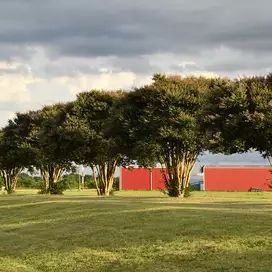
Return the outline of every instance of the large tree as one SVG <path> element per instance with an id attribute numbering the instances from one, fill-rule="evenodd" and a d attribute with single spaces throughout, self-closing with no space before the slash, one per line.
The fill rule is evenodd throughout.
<path id="1" fill-rule="evenodd" d="M 203 132 L 207 137 L 209 145 L 208 146 L 210 152 L 217 153 L 226 153 L 224 154 L 241 153 L 246 151 L 251 147 L 246 137 L 250 134 L 252 135 L 248 117 L 249 117 L 249 112 L 248 101 L 249 93 L 247 88 L 245 82 L 223 78 L 217 78 L 211 80 L 209 91 L 206 95 L 201 120 L 201 124 Z"/>
<path id="2" fill-rule="evenodd" d="M 120 141 L 119 133 L 116 129 L 115 122 L 115 117 L 118 113 L 116 105 L 125 94 L 120 91 L 105 91 L 91 90 L 93 91 L 80 93 L 77 98 L 74 105 L 74 111 L 75 115 L 72 119 L 73 128 L 78 132 L 78 137 L 81 133 L 81 144 L 78 145 L 77 154 L 74 158 L 76 162 L 90 166 L 93 170 L 98 195 L 110 195 L 112 191 L 116 167 L 122 163 L 123 159 L 123 146 Z"/>
<path id="3" fill-rule="evenodd" d="M 252 77 L 241 79 L 241 85 L 243 85 L 246 93 L 247 101 L 247 112 L 246 116 L 247 120 L 246 127 L 249 127 L 250 129 L 244 136 L 245 140 L 251 148 L 258 150 L 265 158 L 267 158 L 272 167 L 272 74 L 268 74 L 267 76 Z"/>
<path id="4" fill-rule="evenodd" d="M 29 166 L 31 159 L 32 161 L 33 154 L 32 150 L 29 144 L 26 140 L 27 135 L 23 129 L 22 131 L 20 124 L 15 121 L 17 120 L 10 120 L 8 125 L 1 130 L 0 135 L 0 173 L 3 179 L 5 188 L 8 193 L 11 193 L 15 191 L 17 182 L 18 176 L 25 167 Z"/>
<path id="5" fill-rule="evenodd" d="M 56 188 L 65 170 L 70 170 L 72 166 L 71 155 L 73 152 L 75 143 L 73 142 L 76 138 L 74 135 L 74 131 L 69 129 L 69 120 L 73 105 L 71 102 L 66 104 L 57 104 L 50 106 L 46 106 L 40 110 L 36 111 L 31 111 L 27 113 L 17 114 L 15 121 L 26 136 L 25 140 L 31 148 L 33 155 L 28 166 L 34 167 L 40 171 L 44 184 L 44 193 L 57 193 Z"/>
<path id="6" fill-rule="evenodd" d="M 267 76 L 253 77 L 247 77 L 233 80 L 227 79 L 213 79 L 205 104 L 202 121 L 203 129 L 207 135 L 209 140 L 209 147 L 212 152 L 220 152 L 229 154 L 237 152 L 244 152 L 253 149 L 257 150 L 265 157 L 271 161 L 272 151 L 272 75 Z"/>
<path id="7" fill-rule="evenodd" d="M 165 183 L 169 196 L 178 197 L 183 197 L 188 195 L 190 178 L 192 170 L 198 156 L 205 148 L 205 138 L 200 129 L 199 121 L 199 115 L 201 111 L 203 100 L 203 95 L 206 93 L 209 86 L 209 80 L 201 77 L 187 77 L 155 75 L 153 79 L 153 83 L 138 89 L 128 95 L 126 108 L 123 121 L 126 128 L 126 139 L 128 139 L 128 148 L 131 152 L 128 155 L 144 166 L 151 165 L 158 162 L 167 169 L 164 171 Z"/>
<path id="8" fill-rule="evenodd" d="M 40 170 L 46 186 L 46 192 L 51 193 L 56 192 L 55 188 L 60 180 L 64 172 L 72 169 L 72 155 L 74 151 L 76 143 L 76 138 L 73 130 L 69 130 L 69 120 L 73 107 L 73 103 L 69 103 L 65 104 L 57 104 L 45 107 L 37 113 L 38 115 L 37 121 L 33 135 L 34 137 L 34 143 L 37 149 L 36 160 L 33 165 Z"/>

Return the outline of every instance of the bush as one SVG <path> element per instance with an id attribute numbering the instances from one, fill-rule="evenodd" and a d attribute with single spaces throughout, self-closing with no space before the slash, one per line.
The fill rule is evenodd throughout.
<path id="1" fill-rule="evenodd" d="M 78 175 L 74 174 L 67 174 L 63 176 L 62 181 L 66 183 L 67 185 L 67 189 L 77 189 L 78 187 Z"/>
<path id="2" fill-rule="evenodd" d="M 67 183 L 67 189 L 78 189 L 79 183 L 79 177 L 81 182 L 82 176 L 78 177 L 80 176 L 77 174 L 68 174 L 63 176 L 63 180 Z M 90 175 L 85 175 L 84 178 L 84 188 L 91 189 L 96 189 L 96 186 L 92 176 Z"/>
<path id="3" fill-rule="evenodd" d="M 68 185 L 67 182 L 66 182 L 62 180 L 62 181 L 55 183 L 53 185 L 50 191 L 50 194 L 57 195 L 62 195 L 64 191 L 68 189 Z"/>
<path id="4" fill-rule="evenodd" d="M 89 189 L 96 189 L 96 185 L 92 175 L 85 175 L 85 187 Z"/>
<path id="5" fill-rule="evenodd" d="M 120 179 L 119 177 L 115 177 L 114 180 L 113 187 L 113 191 L 119 191 L 119 187 Z"/>
<path id="6" fill-rule="evenodd" d="M 38 189 L 40 188 L 40 184 L 41 180 L 39 177 L 33 177 L 26 173 L 21 173 L 18 178 L 17 187 L 22 188 L 29 188 Z"/>
<path id="7" fill-rule="evenodd" d="M 64 191 L 68 189 L 68 183 L 64 180 L 61 181 L 56 183 L 55 183 L 52 185 L 51 190 L 48 190 L 46 187 L 44 182 L 41 182 L 40 185 L 40 189 L 38 193 L 39 194 L 47 194 L 58 195 L 62 195 Z"/>
<path id="8" fill-rule="evenodd" d="M 63 182 L 66 184 L 66 189 L 78 189 L 79 184 L 79 179 L 80 177 L 80 182 L 82 177 L 77 174 L 67 174 L 63 176 L 62 181 Z M 96 189 L 96 185 L 92 175 L 85 175 L 84 178 L 84 188 L 89 189 Z M 119 189 L 119 177 L 115 177 L 114 180 L 113 189 L 114 191 L 118 191 Z M 41 185 L 40 187 L 41 191 L 43 191 Z"/>

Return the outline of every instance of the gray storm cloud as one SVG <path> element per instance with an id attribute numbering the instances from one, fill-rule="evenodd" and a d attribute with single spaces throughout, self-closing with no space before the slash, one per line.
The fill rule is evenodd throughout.
<path id="1" fill-rule="evenodd" d="M 9 59 L 16 57 L 29 57 L 27 50 L 32 46 L 41 46 L 55 58 L 61 56 L 93 57 L 100 56 L 112 56 L 127 57 L 167 52 L 178 54 L 190 54 L 199 55 L 202 51 L 223 46 L 236 50 L 246 51 L 256 55 L 270 50 L 272 43 L 272 18 L 270 14 L 272 3 L 268 0 L 257 1 L 249 0 L 194 0 L 190 1 L 174 0 L 167 1 L 157 0 L 141 1 L 113 0 L 109 1 L 103 0 L 54 1 L 10 0 L 1 0 L 0 5 L 0 38 L 1 52 L 0 57 Z"/>

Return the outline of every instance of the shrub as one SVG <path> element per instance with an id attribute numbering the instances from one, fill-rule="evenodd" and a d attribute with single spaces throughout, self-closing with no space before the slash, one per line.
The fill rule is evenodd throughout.
<path id="1" fill-rule="evenodd" d="M 68 189 L 68 185 L 67 182 L 63 181 L 59 181 L 61 182 L 54 183 L 50 191 L 50 194 L 57 195 L 62 195 L 64 191 Z"/>
<path id="2" fill-rule="evenodd" d="M 43 182 L 40 183 L 40 189 L 38 193 L 39 194 L 47 194 L 58 195 L 62 195 L 64 191 L 68 189 L 68 183 L 64 180 L 61 181 L 53 184 L 50 190 L 46 188 L 45 183 Z"/>
<path id="3" fill-rule="evenodd" d="M 41 180 L 39 177 L 33 177 L 26 173 L 21 173 L 18 178 L 17 187 L 22 188 L 29 188 L 38 189 L 40 188 L 40 184 Z"/>
<path id="4" fill-rule="evenodd" d="M 119 177 L 116 177 L 114 178 L 113 191 L 119 191 L 119 187 L 120 179 Z"/>

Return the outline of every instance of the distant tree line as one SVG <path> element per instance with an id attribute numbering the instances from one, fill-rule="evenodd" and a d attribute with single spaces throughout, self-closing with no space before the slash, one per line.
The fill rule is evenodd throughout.
<path id="1" fill-rule="evenodd" d="M 42 193 L 49 194 L 61 193 L 63 189 L 61 185 L 65 180 L 65 174 L 73 170 L 75 164 L 82 164 L 92 168 L 92 181 L 99 195 L 111 195 L 115 181 L 114 174 L 118 166 L 134 163 L 144 167 L 151 167 L 159 163 L 165 168 L 164 178 L 168 195 L 175 197 L 188 197 L 190 176 L 198 156 L 207 149 L 211 152 L 228 154 L 256 149 L 271 162 L 272 150 L 272 75 L 249 77 L 238 79 L 171 76 L 155 74 L 151 84 L 129 91 L 114 91 L 96 90 L 80 93 L 75 101 L 46 106 L 40 110 L 17 114 L 0 133 L 0 173 L 7 193 L 14 192 L 24 169 L 39 171 L 42 182 Z"/>
<path id="2" fill-rule="evenodd" d="M 67 174 L 63 174 L 61 182 L 63 183 L 65 190 L 70 190 L 77 189 L 81 190 L 88 189 L 96 189 L 96 185 L 94 180 L 93 175 L 88 174 L 84 176 L 84 183 L 82 183 L 82 175 L 71 173 Z M 43 181 L 40 176 L 32 175 L 33 174 L 23 172 L 23 173 L 19 174 L 17 180 L 17 186 L 15 187 L 22 189 L 37 189 L 41 190 L 42 189 L 44 185 Z M 116 191 L 119 190 L 119 177 L 115 177 L 114 180 L 114 185 L 113 189 Z M 4 182 L 2 177 L 0 175 L 0 187 L 4 187 Z"/>

